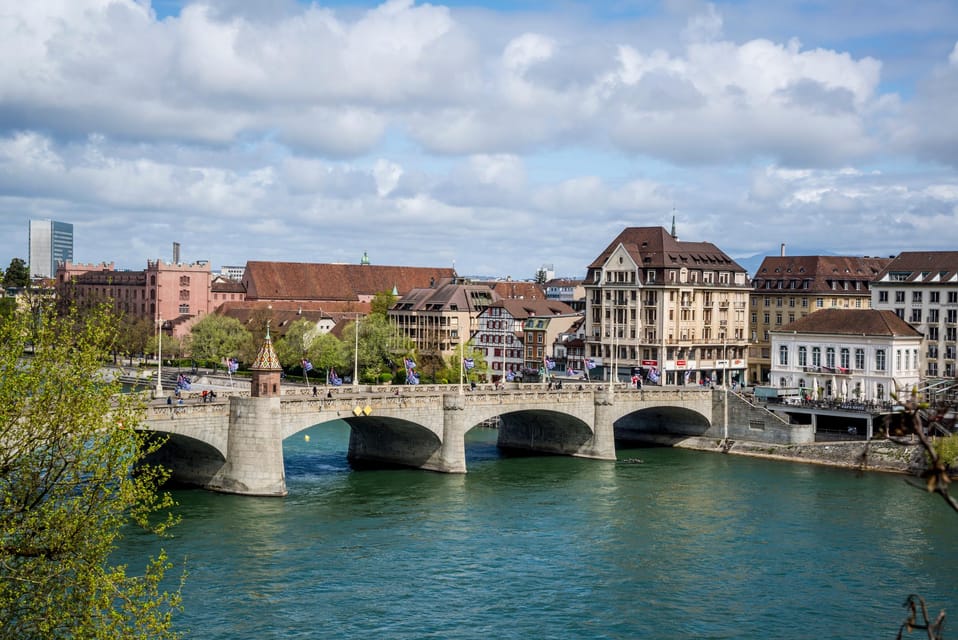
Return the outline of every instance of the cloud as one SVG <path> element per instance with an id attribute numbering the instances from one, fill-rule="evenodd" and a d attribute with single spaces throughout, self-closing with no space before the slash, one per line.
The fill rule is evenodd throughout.
<path id="1" fill-rule="evenodd" d="M 800 234 L 807 245 L 889 253 L 905 228 L 913 245 L 953 246 L 957 239 L 954 167 L 958 165 L 958 45 L 934 31 L 951 16 L 940 4 L 917 2 L 905 12 L 860 11 L 847 41 L 837 25 L 852 11 L 843 2 L 823 7 L 818 20 L 787 5 L 671 0 L 636 11 L 585 4 L 503 11 L 481 3 L 467 7 L 393 0 L 375 6 L 242 0 L 191 1 L 160 19 L 147 2 L 128 0 L 55 0 L 12 3 L 0 20 L 0 250 L 21 254 L 26 219 L 37 216 L 75 221 L 86 260 L 122 257 L 137 267 L 145 250 L 178 239 L 230 264 L 253 258 L 355 260 L 367 248 L 379 263 L 468 261 L 470 271 L 509 265 L 514 276 L 549 260 L 574 275 L 625 225 L 667 224 L 676 206 L 682 238 L 716 241 L 729 252 L 772 245 Z M 906 55 L 881 44 L 926 35 L 923 47 Z M 113 238 L 104 228 L 131 229 Z"/>

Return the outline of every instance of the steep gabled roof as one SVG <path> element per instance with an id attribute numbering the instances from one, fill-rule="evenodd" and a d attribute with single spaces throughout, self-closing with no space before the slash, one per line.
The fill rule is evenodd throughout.
<path id="1" fill-rule="evenodd" d="M 620 244 L 640 267 L 645 268 L 679 267 L 706 268 L 744 273 L 745 270 L 714 244 L 706 242 L 688 242 L 676 240 L 664 227 L 628 227 L 617 236 L 589 266 L 589 269 L 601 268 Z"/>
<path id="2" fill-rule="evenodd" d="M 780 334 L 785 333 L 804 333 L 838 335 L 872 336 L 889 337 L 893 336 L 908 337 L 922 337 L 921 333 L 902 319 L 895 312 L 888 310 L 864 309 L 823 309 L 807 315 L 772 332 Z"/>

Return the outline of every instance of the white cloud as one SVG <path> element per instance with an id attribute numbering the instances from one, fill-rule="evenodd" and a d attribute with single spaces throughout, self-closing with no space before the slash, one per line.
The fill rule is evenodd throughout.
<path id="1" fill-rule="evenodd" d="M 476 255 L 476 245 L 495 255 L 472 258 L 477 266 L 529 261 L 529 274 L 555 251 L 575 274 L 625 224 L 668 224 L 673 204 L 678 207 L 683 239 L 714 240 L 728 250 L 777 245 L 786 236 L 800 234 L 811 244 L 889 251 L 888 229 L 905 228 L 913 234 L 956 218 L 958 150 L 958 45 L 934 37 L 928 46 L 938 57 L 917 62 L 876 46 L 865 56 L 856 47 L 875 33 L 894 38 L 898 26 L 865 10 L 846 44 L 829 19 L 839 22 L 845 5 L 824 8 L 823 22 L 771 5 L 669 0 L 664 10 L 608 21 L 585 5 L 512 12 L 393 0 L 372 8 L 314 3 L 188 2 L 178 14 L 159 21 L 147 3 L 129 0 L 54 0 L 14 3 L 0 11 L 0 250 L 16 254 L 29 215 L 72 219 L 99 249 L 80 256 L 99 261 L 176 239 L 223 253 L 226 263 L 259 256 L 292 259 L 358 259 L 364 249 L 403 262 L 393 240 L 430 248 L 420 261 Z M 910 9 L 909 38 L 948 22 L 944 8 L 919 1 Z M 929 242 L 954 246 L 958 235 L 953 224 L 927 236 Z M 111 238 L 103 226 L 133 228 L 128 237 Z M 537 229 L 542 241 L 530 251 L 527 229 Z M 387 243 L 369 230 L 390 229 Z"/>

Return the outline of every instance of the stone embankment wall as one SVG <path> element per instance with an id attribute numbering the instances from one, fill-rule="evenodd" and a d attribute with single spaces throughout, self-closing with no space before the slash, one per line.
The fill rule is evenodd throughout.
<path id="1" fill-rule="evenodd" d="M 860 441 L 810 443 L 800 444 L 769 444 L 750 441 L 734 441 L 728 450 L 729 454 L 825 465 L 863 470 L 913 474 L 921 471 L 925 464 L 924 454 L 919 445 L 905 446 L 882 440 L 867 442 Z M 720 440 L 701 438 L 689 438 L 673 445 L 683 448 L 712 451 L 722 451 L 722 444 Z"/>

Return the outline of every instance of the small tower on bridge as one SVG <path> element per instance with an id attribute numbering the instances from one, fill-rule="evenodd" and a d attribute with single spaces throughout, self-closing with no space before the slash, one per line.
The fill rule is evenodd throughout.
<path id="1" fill-rule="evenodd" d="M 282 446 L 282 421 L 280 375 L 282 370 L 271 342 L 268 323 L 264 342 L 251 368 L 252 373 L 250 397 L 231 396 L 226 458 L 223 465 L 215 474 L 207 486 L 211 490 L 245 495 L 282 496 L 287 495 Z"/>
<path id="2" fill-rule="evenodd" d="M 282 368 L 272 344 L 269 331 L 269 325 L 267 321 L 266 336 L 259 352 L 250 368 L 252 374 L 250 392 L 251 397 L 280 397 L 281 393 L 280 389 Z"/>

